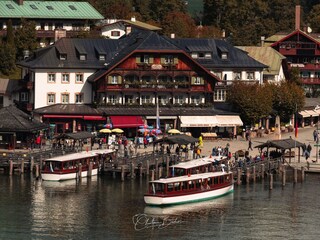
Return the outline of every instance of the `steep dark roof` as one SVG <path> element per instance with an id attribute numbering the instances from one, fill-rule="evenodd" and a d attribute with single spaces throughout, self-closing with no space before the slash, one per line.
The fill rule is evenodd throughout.
<path id="1" fill-rule="evenodd" d="M 34 119 L 31 119 L 31 116 L 25 113 L 14 106 L 9 106 L 0 109 L 0 132 L 30 132 L 44 129 L 48 128 L 48 125 L 40 122 Z"/>
<path id="2" fill-rule="evenodd" d="M 154 143 L 166 143 L 171 144 L 186 145 L 191 143 L 195 143 L 198 142 L 198 139 L 191 136 L 189 136 L 185 134 L 176 134 L 178 135 L 173 135 L 162 138 L 154 141 Z"/>
<path id="3" fill-rule="evenodd" d="M 245 67 L 250 68 L 266 68 L 267 66 L 259 62 L 252 58 L 245 52 L 235 47 L 226 41 L 222 40 L 214 39 L 201 39 L 193 38 L 187 39 L 183 38 L 181 39 L 175 39 L 171 40 L 176 43 L 175 44 L 188 53 L 191 54 L 192 52 L 211 53 L 212 55 L 211 59 L 194 59 L 202 65 L 208 68 L 241 68 Z M 222 59 L 218 51 L 228 52 L 228 57 L 226 60 Z"/>
<path id="4" fill-rule="evenodd" d="M 85 131 L 81 131 L 81 132 L 70 133 L 66 133 L 58 135 L 56 138 L 59 139 L 73 139 L 77 140 L 91 138 L 94 136 L 90 133 Z"/>

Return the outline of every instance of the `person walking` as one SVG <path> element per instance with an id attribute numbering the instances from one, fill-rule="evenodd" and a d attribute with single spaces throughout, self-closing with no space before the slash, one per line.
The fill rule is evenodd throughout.
<path id="1" fill-rule="evenodd" d="M 317 142 L 318 142 L 318 133 L 316 129 L 313 131 L 313 133 L 314 141 Z"/>
<path id="2" fill-rule="evenodd" d="M 248 140 L 249 141 L 248 146 L 248 151 L 249 149 L 253 150 L 252 146 L 252 142 L 250 137 Z"/>

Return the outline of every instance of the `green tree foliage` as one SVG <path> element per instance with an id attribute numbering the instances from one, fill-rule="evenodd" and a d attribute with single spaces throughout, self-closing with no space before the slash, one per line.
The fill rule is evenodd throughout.
<path id="1" fill-rule="evenodd" d="M 239 112 L 242 119 L 248 124 L 256 124 L 260 118 L 266 117 L 271 114 L 275 114 L 279 115 L 283 122 L 288 122 L 293 113 L 300 111 L 303 108 L 305 99 L 303 89 L 299 86 L 297 84 L 284 81 L 277 85 L 273 84 L 266 84 L 262 85 L 254 84 L 247 84 L 239 81 L 233 84 L 228 91 L 227 101 Z"/>
<path id="2" fill-rule="evenodd" d="M 320 18 L 320 4 L 316 4 L 318 5 L 314 5 L 310 12 L 310 14 L 309 15 L 308 13 L 307 22 L 310 26 L 313 32 L 320 32 L 320 24 L 319 26 Z"/>
<path id="3" fill-rule="evenodd" d="M 38 44 L 37 43 L 36 35 L 35 22 L 22 19 L 21 22 L 21 28 L 17 29 L 15 33 L 15 44 L 17 51 L 17 56 L 18 60 L 23 58 L 23 52 L 24 50 L 28 50 L 32 51 L 36 49 Z"/>
<path id="4" fill-rule="evenodd" d="M 249 124 L 253 124 L 257 123 L 260 118 L 267 117 L 272 111 L 272 92 L 269 87 L 265 85 L 251 84 L 247 84 L 240 81 L 234 83 L 230 88 L 228 92 L 227 101 L 232 104 L 235 110 L 239 112 L 241 117 L 245 123 Z"/>
<path id="5" fill-rule="evenodd" d="M 185 2 L 186 1 L 176 0 L 152 0 L 150 3 L 149 8 L 151 12 L 150 13 L 151 16 L 154 20 L 159 21 L 161 22 L 165 17 L 168 13 L 176 11 L 183 13 L 187 13 L 187 8 Z"/>
<path id="6" fill-rule="evenodd" d="M 9 44 L 14 45 L 14 35 L 12 23 L 11 19 L 9 19 L 7 23 L 7 31 L 6 42 Z"/>
<path id="7" fill-rule="evenodd" d="M 11 74 L 15 71 L 16 67 L 15 62 L 15 48 L 13 44 L 5 43 L 0 45 L 0 73 L 7 76 Z"/>
<path id="8" fill-rule="evenodd" d="M 194 21 L 191 17 L 190 15 L 184 13 L 178 12 L 169 12 L 164 18 L 162 22 L 163 33 L 168 36 L 172 33 L 175 33 L 176 37 L 184 38 L 195 37 L 195 33 L 196 26 Z"/>
<path id="9" fill-rule="evenodd" d="M 282 84 L 276 85 L 270 85 L 273 93 L 273 108 L 275 112 L 279 115 L 283 122 L 288 122 L 293 114 L 301 110 L 303 107 L 305 103 L 305 98 L 303 89 L 299 86 L 297 84 L 285 81 L 284 81 L 280 83 Z"/>
<path id="10" fill-rule="evenodd" d="M 299 68 L 291 68 L 289 71 L 288 81 L 292 83 L 294 83 L 298 85 L 298 86 L 302 86 L 302 84 L 300 76 L 300 72 Z"/>

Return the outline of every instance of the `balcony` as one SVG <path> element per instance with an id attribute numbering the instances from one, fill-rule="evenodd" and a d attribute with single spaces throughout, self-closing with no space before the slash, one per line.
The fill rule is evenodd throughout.
<path id="1" fill-rule="evenodd" d="M 312 84 L 316 85 L 320 85 L 320 78 L 300 78 L 303 84 L 308 85 L 314 85 Z"/>

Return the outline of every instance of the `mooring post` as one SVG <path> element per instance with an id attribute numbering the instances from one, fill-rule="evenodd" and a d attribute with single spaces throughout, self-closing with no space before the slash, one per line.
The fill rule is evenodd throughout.
<path id="1" fill-rule="evenodd" d="M 151 171 L 151 181 L 154 181 L 155 177 L 155 170 L 153 168 Z"/>
<path id="2" fill-rule="evenodd" d="M 149 173 L 150 169 L 150 161 L 148 158 L 147 160 L 146 163 L 147 161 L 146 172 L 146 176 L 149 176 L 150 172 Z"/>
<path id="3" fill-rule="evenodd" d="M 39 171 L 40 173 L 39 168 L 39 164 L 37 164 L 35 165 L 36 171 L 35 169 L 36 173 L 35 172 L 36 175 L 36 179 L 39 179 Z"/>
<path id="4" fill-rule="evenodd" d="M 166 159 L 166 176 L 169 177 L 169 166 L 170 160 L 169 155 Z"/>
<path id="5" fill-rule="evenodd" d="M 263 164 L 261 164 L 261 176 L 263 180 L 265 176 L 265 165 Z"/>
<path id="6" fill-rule="evenodd" d="M 122 165 L 121 168 L 121 181 L 124 181 L 125 173 L 124 165 Z"/>
<path id="7" fill-rule="evenodd" d="M 246 183 L 248 184 L 250 181 L 250 168 L 247 167 L 246 170 Z"/>
<path id="8" fill-rule="evenodd" d="M 82 174 L 82 165 L 83 164 L 79 163 L 78 168 L 78 179 L 81 180 Z"/>
<path id="9" fill-rule="evenodd" d="M 282 177 L 282 186 L 285 186 L 286 182 L 286 168 L 287 167 L 283 166 Z"/>
<path id="10" fill-rule="evenodd" d="M 24 172 L 24 161 L 22 158 L 20 166 L 20 173 L 23 174 Z"/>
<path id="11" fill-rule="evenodd" d="M 294 169 L 294 183 L 297 183 L 298 179 L 298 171 L 297 170 L 299 169 L 295 168 Z"/>
<path id="12" fill-rule="evenodd" d="M 256 179 L 256 166 L 253 166 L 253 180 L 255 183 Z"/>
<path id="13" fill-rule="evenodd" d="M 89 165 L 89 167 L 87 176 L 90 177 L 92 176 L 93 162 L 90 162 Z"/>
<path id="14" fill-rule="evenodd" d="M 240 185 L 241 183 L 241 177 L 242 173 L 241 168 L 237 168 L 237 184 Z"/>
<path id="15" fill-rule="evenodd" d="M 270 181 L 269 185 L 269 189 L 272 190 L 273 188 L 273 175 L 271 172 L 269 175 L 269 181 Z"/>
<path id="16" fill-rule="evenodd" d="M 31 156 L 30 161 L 30 173 L 32 174 L 33 173 L 34 165 L 34 158 L 35 157 Z"/>
<path id="17" fill-rule="evenodd" d="M 139 168 L 140 179 L 143 175 L 143 170 L 142 163 Z"/>
<path id="18" fill-rule="evenodd" d="M 9 163 L 10 168 L 9 169 L 9 175 L 12 175 L 13 173 L 13 160 L 10 160 Z"/>
<path id="19" fill-rule="evenodd" d="M 158 158 L 156 158 L 155 161 L 155 169 L 156 173 L 155 174 L 155 178 L 158 179 L 159 174 L 158 170 L 159 172 L 158 162 Z"/>
<path id="20" fill-rule="evenodd" d="M 131 179 L 134 179 L 135 175 L 135 170 L 134 172 L 135 169 L 134 164 L 135 163 L 131 162 Z"/>
<path id="21" fill-rule="evenodd" d="M 301 167 L 301 182 L 304 182 L 305 172 L 305 168 L 303 167 Z"/>

